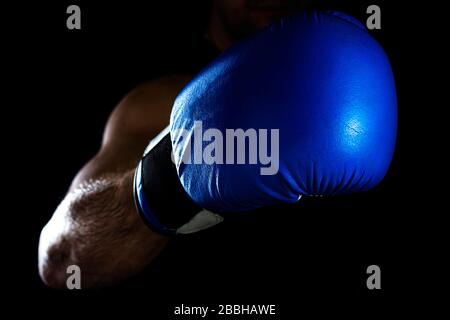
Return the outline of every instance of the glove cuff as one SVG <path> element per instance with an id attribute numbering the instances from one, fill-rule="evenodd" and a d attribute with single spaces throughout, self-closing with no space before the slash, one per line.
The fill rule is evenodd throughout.
<path id="1" fill-rule="evenodd" d="M 158 233 L 170 236 L 182 234 L 190 234 L 210 227 L 223 221 L 223 217 L 217 214 L 203 209 L 194 203 L 185 191 L 179 180 L 175 166 L 172 160 L 172 148 L 169 130 L 167 128 L 151 141 L 135 171 L 134 180 L 134 198 L 137 210 L 148 226 L 154 231 Z"/>

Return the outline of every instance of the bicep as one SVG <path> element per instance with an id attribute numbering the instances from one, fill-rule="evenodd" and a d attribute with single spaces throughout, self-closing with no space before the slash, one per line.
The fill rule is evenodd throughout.
<path id="1" fill-rule="evenodd" d="M 178 93 L 189 80 L 189 76 L 183 75 L 177 75 L 159 79 L 142 85 L 133 90 L 119 103 L 110 116 L 106 125 L 100 150 L 80 171 L 71 185 L 75 186 L 90 178 L 95 178 L 105 174 L 121 172 L 131 169 L 137 164 L 150 140 L 168 125 L 173 103 Z"/>

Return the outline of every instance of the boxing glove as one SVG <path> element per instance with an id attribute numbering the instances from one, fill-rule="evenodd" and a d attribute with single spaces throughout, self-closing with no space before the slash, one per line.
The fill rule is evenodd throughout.
<path id="1" fill-rule="evenodd" d="M 251 210 L 266 205 L 295 202 L 302 196 L 334 195 L 368 190 L 378 184 L 386 173 L 392 158 L 396 139 L 397 113 L 395 85 L 391 68 L 384 50 L 359 22 L 345 14 L 333 12 L 306 12 L 280 21 L 228 50 L 196 76 L 181 92 L 174 103 L 170 125 L 172 145 L 176 169 L 183 188 L 195 203 L 216 212 Z"/>
<path id="2" fill-rule="evenodd" d="M 381 47 L 358 21 L 342 13 L 330 12 L 304 12 L 274 24 L 232 47 L 203 69 L 180 93 L 174 103 L 169 127 L 149 145 L 136 171 L 134 192 L 138 210 L 152 229 L 165 234 L 191 233 L 219 223 L 227 212 L 251 210 L 268 205 L 297 202 L 301 196 L 318 196 L 357 192 L 367 190 L 377 185 L 387 172 L 395 147 L 397 120 L 395 83 L 388 59 Z"/>

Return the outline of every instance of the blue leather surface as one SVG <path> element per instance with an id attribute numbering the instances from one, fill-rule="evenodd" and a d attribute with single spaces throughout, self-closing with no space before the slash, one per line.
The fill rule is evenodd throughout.
<path id="1" fill-rule="evenodd" d="M 300 14 L 273 25 L 231 48 L 208 66 L 189 83 L 176 99 L 171 117 L 172 142 L 178 173 L 185 190 L 199 204 L 206 208 L 218 211 L 232 211 L 247 210 L 270 204 L 298 201 L 299 195 L 330 195 L 368 190 L 378 184 L 386 174 L 395 148 L 397 117 L 395 84 L 388 59 L 383 49 L 365 29 L 343 13 L 314 12 Z M 260 165 L 248 164 L 233 165 L 221 164 L 186 164 L 181 161 L 186 151 L 186 140 L 180 140 L 177 129 L 193 130 L 194 121 L 202 121 L 203 129 L 216 128 L 223 131 L 228 128 L 280 129 L 280 165 L 278 174 L 266 176 L 260 175 Z"/>

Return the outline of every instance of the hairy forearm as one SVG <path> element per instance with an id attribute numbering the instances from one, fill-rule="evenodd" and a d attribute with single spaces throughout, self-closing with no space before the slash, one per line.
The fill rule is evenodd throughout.
<path id="1" fill-rule="evenodd" d="M 136 211 L 133 200 L 132 187 L 134 169 L 150 139 L 168 124 L 170 112 L 176 96 L 191 77 L 179 75 L 159 79 L 142 85 L 131 92 L 117 105 L 108 120 L 99 152 L 78 172 L 71 185 L 68 193 L 55 212 L 52 218 L 42 231 L 39 248 L 39 269 L 44 282 L 53 287 L 65 287 L 67 266 L 74 264 L 80 266 L 82 286 L 88 287 L 105 285 L 115 283 L 138 272 L 154 259 L 167 242 L 167 238 L 152 232 L 144 223 Z"/>
<path id="2" fill-rule="evenodd" d="M 74 264 L 80 267 L 82 286 L 87 287 L 108 285 L 118 282 L 143 269 L 162 249 L 168 239 L 154 233 L 145 226 L 135 209 L 133 201 L 132 190 L 133 170 L 120 174 L 108 175 L 94 179 L 90 179 L 72 188 L 58 207 L 51 219 L 42 231 L 39 246 L 39 268 L 41 276 L 48 285 L 54 287 L 64 287 L 67 275 L 66 271 L 67 267 Z"/>

